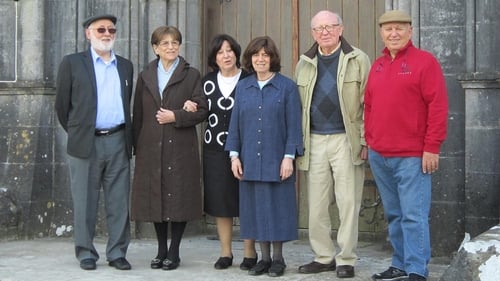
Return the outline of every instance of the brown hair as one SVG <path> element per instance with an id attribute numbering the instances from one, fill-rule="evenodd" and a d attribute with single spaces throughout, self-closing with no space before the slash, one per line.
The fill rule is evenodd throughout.
<path id="1" fill-rule="evenodd" d="M 175 27 L 171 26 L 160 26 L 154 30 L 151 36 L 151 45 L 158 45 L 163 38 L 167 35 L 171 35 L 173 39 L 178 41 L 180 45 L 181 43 L 182 45 L 182 35 L 180 31 Z"/>
<path id="2" fill-rule="evenodd" d="M 248 45 L 243 55 L 243 68 L 250 72 L 256 72 L 253 68 L 252 61 L 252 56 L 257 53 L 262 49 L 264 49 L 265 53 L 270 56 L 270 72 L 279 72 L 281 68 L 280 59 L 280 55 L 275 43 L 270 37 L 266 36 L 260 36 L 262 37 L 257 37 L 252 40 Z"/>

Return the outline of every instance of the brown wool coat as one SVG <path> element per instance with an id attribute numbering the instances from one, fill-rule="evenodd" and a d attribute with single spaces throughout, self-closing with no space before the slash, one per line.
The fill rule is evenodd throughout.
<path id="1" fill-rule="evenodd" d="M 133 109 L 134 151 L 136 155 L 131 200 L 131 220 L 152 222 L 171 221 L 188 221 L 202 218 L 202 193 L 200 171 L 200 161 L 196 125 L 206 119 L 208 112 L 207 103 L 201 87 L 200 72 L 192 67 L 180 56 L 180 61 L 162 94 L 164 99 L 160 99 L 158 86 L 157 71 L 158 60 L 151 61 L 140 74 L 137 80 Z M 158 123 L 155 116 L 160 107 L 174 111 L 176 122 L 162 125 Z M 182 109 L 186 100 L 192 100 L 198 104 L 198 112 L 187 112 Z"/>

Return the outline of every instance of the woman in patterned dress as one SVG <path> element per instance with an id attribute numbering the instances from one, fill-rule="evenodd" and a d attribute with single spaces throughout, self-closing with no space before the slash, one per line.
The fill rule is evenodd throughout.
<path id="1" fill-rule="evenodd" d="M 238 81 L 249 74 L 240 68 L 240 60 L 241 48 L 235 39 L 226 34 L 220 34 L 213 39 L 209 48 L 208 65 L 214 70 L 207 74 L 202 80 L 203 89 L 209 104 L 209 114 L 204 135 L 203 160 L 204 192 L 204 211 L 215 218 L 221 248 L 220 257 L 213 266 L 217 269 L 225 269 L 232 265 L 233 258 L 232 249 L 232 238 L 233 218 L 239 216 L 239 193 L 238 180 L 233 176 L 228 152 L 224 151 L 231 113 L 234 105 L 235 97 L 235 88 Z M 254 241 L 246 239 L 244 243 L 244 258 L 239 267 L 243 270 L 248 270 L 256 264 L 257 258 Z M 196 103 L 186 102 L 187 110 L 196 110 Z"/>

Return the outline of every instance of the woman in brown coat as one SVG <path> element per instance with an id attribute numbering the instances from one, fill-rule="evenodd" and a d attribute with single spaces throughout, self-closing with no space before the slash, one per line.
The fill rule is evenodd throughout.
<path id="1" fill-rule="evenodd" d="M 201 88 L 201 80 L 199 71 L 189 65 L 178 53 L 183 37 L 177 28 L 169 26 L 161 26 L 154 31 L 151 37 L 151 43 L 157 58 L 148 64 L 140 74 L 137 80 L 133 111 L 134 147 L 136 156 L 132 195 L 131 212 L 132 220 L 153 222 L 158 240 L 158 254 L 151 262 L 151 267 L 171 270 L 180 266 L 179 247 L 187 221 L 199 219 L 202 215 L 202 192 L 200 180 L 200 163 L 196 125 L 206 119 L 208 112 L 207 103 Z M 189 112 L 182 107 L 186 100 L 196 101 L 197 107 L 195 112 Z M 171 240 L 170 247 L 167 246 L 169 221 L 171 225 Z"/>

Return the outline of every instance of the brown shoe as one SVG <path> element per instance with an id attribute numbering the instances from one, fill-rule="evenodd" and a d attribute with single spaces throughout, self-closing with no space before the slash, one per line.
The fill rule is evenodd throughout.
<path id="1" fill-rule="evenodd" d="M 305 274 L 318 273 L 328 271 L 335 271 L 336 267 L 336 264 L 334 259 L 332 262 L 328 264 L 324 264 L 314 261 L 308 264 L 303 265 L 299 267 L 298 271 Z"/>
<path id="2" fill-rule="evenodd" d="M 338 278 L 351 278 L 355 276 L 354 269 L 354 267 L 350 265 L 338 265 L 336 269 Z"/>

